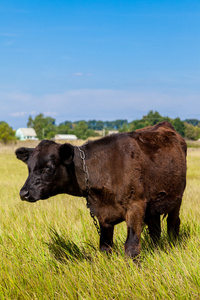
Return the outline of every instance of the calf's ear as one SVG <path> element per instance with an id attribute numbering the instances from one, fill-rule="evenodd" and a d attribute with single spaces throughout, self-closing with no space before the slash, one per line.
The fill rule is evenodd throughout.
<path id="1" fill-rule="evenodd" d="M 30 148 L 20 147 L 22 148 L 18 148 L 15 152 L 16 155 L 18 159 L 24 162 L 25 163 L 27 163 L 28 160 L 30 155 L 34 150 L 36 148 Z"/>
<path id="2" fill-rule="evenodd" d="M 61 162 L 65 164 L 66 165 L 70 165 L 68 164 L 72 163 L 74 155 L 74 148 L 71 144 L 67 143 L 66 143 L 62 145 L 61 145 L 59 149 L 59 154 Z"/>

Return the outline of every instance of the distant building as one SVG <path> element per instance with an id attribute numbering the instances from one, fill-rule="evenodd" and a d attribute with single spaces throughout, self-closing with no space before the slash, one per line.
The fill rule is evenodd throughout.
<path id="1" fill-rule="evenodd" d="M 76 135 L 70 134 L 57 134 L 56 136 L 55 134 L 54 140 L 77 140 L 77 139 Z"/>
<path id="2" fill-rule="evenodd" d="M 108 135 L 115 134 L 119 133 L 119 131 L 117 130 L 109 130 L 108 133 Z"/>
<path id="3" fill-rule="evenodd" d="M 106 130 L 104 127 L 103 130 L 95 130 L 95 134 L 96 132 L 99 136 L 103 136 L 104 138 L 105 135 L 109 135 L 119 133 L 119 131 L 117 130 Z"/>
<path id="4" fill-rule="evenodd" d="M 17 128 L 15 135 L 18 139 L 23 141 L 26 140 L 38 140 L 35 130 L 32 128 L 19 128 L 18 130 Z"/>

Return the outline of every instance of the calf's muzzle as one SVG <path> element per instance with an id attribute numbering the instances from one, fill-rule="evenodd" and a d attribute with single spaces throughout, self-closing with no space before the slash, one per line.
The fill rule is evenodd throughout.
<path id="1" fill-rule="evenodd" d="M 27 202 L 29 195 L 29 191 L 25 189 L 22 188 L 20 191 L 20 196 L 21 200 L 26 200 Z"/>

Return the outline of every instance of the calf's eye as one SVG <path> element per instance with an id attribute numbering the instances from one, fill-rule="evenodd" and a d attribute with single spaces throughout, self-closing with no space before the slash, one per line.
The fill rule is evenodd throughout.
<path id="1" fill-rule="evenodd" d="M 51 172 L 53 168 L 50 166 L 46 166 L 45 169 L 46 172 Z"/>

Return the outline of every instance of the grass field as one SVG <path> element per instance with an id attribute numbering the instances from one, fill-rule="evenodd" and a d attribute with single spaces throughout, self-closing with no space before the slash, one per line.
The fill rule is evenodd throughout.
<path id="1" fill-rule="evenodd" d="M 116 226 L 114 239 L 115 245 L 112 255 L 108 256 L 99 252 L 98 247 L 98 237 L 97 233 L 85 204 L 85 200 L 66 195 L 60 195 L 45 201 L 40 201 L 33 204 L 20 201 L 19 192 L 27 176 L 27 167 L 15 158 L 13 151 L 6 148 L 0 151 L 0 210 L 1 214 L 0 229 L 0 299 L 100 299 L 200 299 L 200 164 L 200 149 L 188 148 L 188 162 L 187 185 L 181 210 L 181 222 L 180 237 L 176 243 L 171 243 L 166 234 L 166 218 L 162 222 L 162 236 L 159 246 L 154 247 L 151 243 L 145 227 L 142 236 L 142 251 L 140 260 L 137 264 L 123 255 L 123 244 L 126 238 L 126 228 L 125 223 Z"/>

